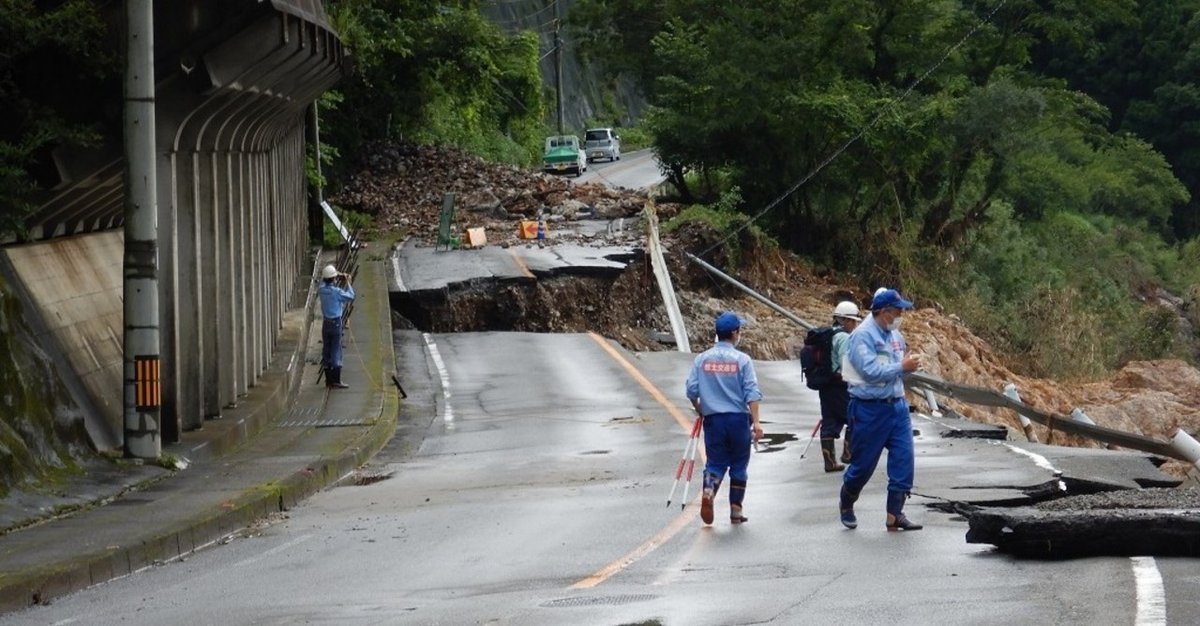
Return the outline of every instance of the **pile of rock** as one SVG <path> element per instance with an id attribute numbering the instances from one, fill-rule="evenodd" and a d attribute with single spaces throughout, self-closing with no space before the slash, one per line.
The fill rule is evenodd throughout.
<path id="1" fill-rule="evenodd" d="M 574 183 L 570 180 L 512 166 L 487 163 L 478 157 L 452 148 L 437 146 L 422 146 L 393 142 L 379 142 L 371 147 L 364 168 L 352 177 L 346 187 L 330 199 L 339 207 L 375 216 L 377 227 L 405 229 L 413 236 L 429 241 L 436 240 L 439 223 L 438 218 L 445 194 L 455 193 L 456 232 L 464 226 L 485 226 L 489 232 L 489 239 L 515 237 L 519 220 L 536 218 L 540 211 L 558 220 L 589 216 L 608 219 L 636 215 L 646 203 L 646 194 L 640 191 L 614 190 L 595 183 Z"/>

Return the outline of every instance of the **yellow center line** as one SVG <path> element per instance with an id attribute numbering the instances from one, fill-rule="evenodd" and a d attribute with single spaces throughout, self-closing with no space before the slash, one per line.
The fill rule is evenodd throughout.
<path id="1" fill-rule="evenodd" d="M 573 584 L 570 589 L 584 589 L 596 586 L 637 561 L 668 541 L 681 530 L 695 521 L 694 512 L 681 512 L 676 518 L 652 537 L 625 555 L 610 563 L 591 575 Z M 638 382 L 658 403 L 662 405 L 681 427 L 690 432 L 693 422 L 680 410 L 632 364 L 602 337 L 594 333 L 587 333 L 594 340 Z M 705 456 L 702 448 L 699 452 L 700 477 L 702 481 Z M 693 501 L 697 500 L 700 494 L 698 489 Z M 701 440 L 698 444 L 703 447 Z"/>
<path id="2" fill-rule="evenodd" d="M 610 563 L 593 574 L 571 585 L 570 589 L 588 589 L 596 586 L 651 552 L 668 541 L 682 529 L 695 523 L 696 518 L 694 510 L 682 512 L 666 527 L 661 530 L 651 538 L 627 554 Z"/>
<path id="3" fill-rule="evenodd" d="M 525 263 L 516 252 L 514 249 L 510 248 L 509 251 L 520 272 L 527 278 L 536 278 L 534 274 L 530 271 Z"/>
<path id="4" fill-rule="evenodd" d="M 672 403 L 666 397 L 660 390 L 614 348 L 610 344 L 607 339 L 595 333 L 589 332 L 588 335 L 595 341 L 616 361 L 658 402 L 665 408 L 681 427 L 690 432 L 694 422 L 686 416 Z"/>

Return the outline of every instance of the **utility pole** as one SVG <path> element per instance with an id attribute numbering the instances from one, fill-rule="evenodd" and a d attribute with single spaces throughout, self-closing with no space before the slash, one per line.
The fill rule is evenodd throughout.
<path id="1" fill-rule="evenodd" d="M 562 68 L 562 44 L 560 33 L 562 21 L 561 12 L 562 0 L 551 0 L 555 6 L 554 48 L 555 52 L 557 110 L 557 117 L 558 135 L 564 134 L 564 114 Z"/>
<path id="2" fill-rule="evenodd" d="M 161 454 L 161 410 L 159 307 L 155 142 L 155 93 L 153 19 L 153 0 L 126 0 L 127 36 L 127 61 L 124 84 L 124 147 L 126 166 L 125 177 L 123 294 L 124 338 L 124 449 L 126 456 L 156 460 Z"/>

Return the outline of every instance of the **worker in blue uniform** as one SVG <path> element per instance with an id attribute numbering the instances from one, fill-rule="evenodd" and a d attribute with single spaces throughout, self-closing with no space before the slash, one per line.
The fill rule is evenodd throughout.
<path id="1" fill-rule="evenodd" d="M 850 335 L 848 348 L 842 362 L 842 377 L 848 384 L 849 397 L 848 414 L 854 430 L 850 462 L 844 473 L 840 497 L 840 513 L 842 524 L 851 529 L 858 527 L 853 505 L 874 472 L 884 448 L 888 451 L 887 469 L 888 481 L 886 527 L 888 531 L 922 529 L 921 525 L 912 522 L 903 513 L 903 506 L 912 489 L 914 478 L 914 455 L 911 419 L 904 395 L 903 374 L 919 369 L 921 362 L 920 354 L 907 354 L 907 346 L 899 329 L 904 312 L 914 306 L 894 289 L 883 289 L 876 292 L 871 304 L 871 314 Z"/>
<path id="2" fill-rule="evenodd" d="M 702 420 L 707 460 L 705 467 L 701 506 L 701 518 L 706 525 L 713 522 L 713 502 L 726 473 L 730 480 L 729 498 L 731 524 L 740 524 L 748 520 L 743 511 L 752 441 L 758 441 L 763 433 L 759 415 L 759 404 L 762 398 L 751 358 L 736 348 L 741 336 L 742 320 L 733 312 L 724 312 L 715 319 L 716 345 L 696 357 L 686 383 L 686 395 Z"/>
<path id="3" fill-rule="evenodd" d="M 342 336 L 344 325 L 344 315 L 347 304 L 355 298 L 355 293 L 350 281 L 349 275 L 338 271 L 333 265 L 326 265 L 322 271 L 322 282 L 318 289 L 318 293 L 323 317 L 322 334 L 322 367 L 324 368 L 327 388 L 332 389 L 349 388 L 348 384 L 343 383 L 341 378 L 342 362 Z"/>

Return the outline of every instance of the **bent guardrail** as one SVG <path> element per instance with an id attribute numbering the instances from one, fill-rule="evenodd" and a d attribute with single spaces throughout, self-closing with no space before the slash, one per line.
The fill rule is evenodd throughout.
<path id="1" fill-rule="evenodd" d="M 1177 429 L 1171 442 L 1099 426 L 1089 422 L 1061 416 L 1034 408 L 1003 393 L 948 381 L 924 372 L 915 372 L 905 377 L 906 386 L 915 391 L 928 391 L 971 404 L 1011 409 L 1019 415 L 1050 429 L 1084 437 L 1108 444 L 1181 460 L 1194 464 L 1200 463 L 1200 445 L 1181 429 Z"/>
<path id="2" fill-rule="evenodd" d="M 1012 409 L 1019 417 L 1028 440 L 1036 443 L 1037 439 L 1029 423 L 1036 422 L 1050 429 L 1088 438 L 1107 444 L 1186 461 L 1200 471 L 1200 442 L 1180 428 L 1176 428 L 1170 441 L 1166 441 L 1098 426 L 1088 420 L 1064 417 L 1036 409 L 1022 402 L 1014 384 L 1008 384 L 1003 393 L 983 388 L 951 382 L 924 372 L 915 372 L 905 376 L 906 387 L 923 395 L 933 411 L 938 411 L 936 400 L 932 397 L 931 392 L 971 404 Z M 688 258 L 712 274 L 724 280 L 806 330 L 815 326 L 808 322 L 694 255 L 685 253 Z"/>

